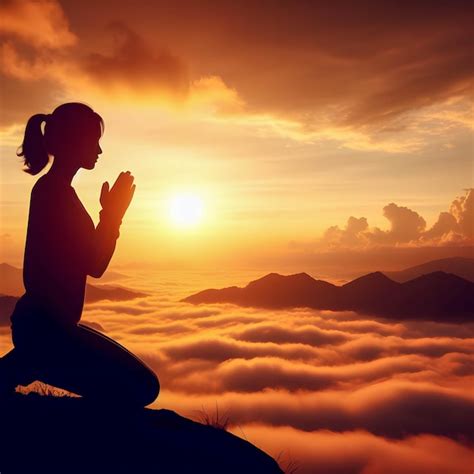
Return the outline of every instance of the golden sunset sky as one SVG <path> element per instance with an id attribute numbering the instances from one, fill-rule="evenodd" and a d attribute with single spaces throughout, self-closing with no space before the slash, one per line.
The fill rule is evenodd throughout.
<path id="1" fill-rule="evenodd" d="M 51 113 L 60 103 L 72 101 L 86 102 L 104 118 L 103 152 L 93 172 L 81 169 L 72 184 L 97 224 L 101 183 L 113 182 L 120 171 L 129 169 L 135 177 L 136 193 L 125 219 L 112 265 L 181 269 L 266 268 L 277 271 L 291 268 L 320 275 L 356 273 L 363 270 L 401 268 L 437 257 L 473 254 L 473 155 L 471 3 L 467 2 L 415 2 L 400 8 L 398 2 L 282 2 L 42 1 L 2 1 L 0 5 L 1 93 L 0 261 L 22 266 L 30 191 L 37 178 L 22 172 L 22 161 L 14 154 L 21 143 L 27 118 L 36 113 Z M 202 215 L 194 225 L 177 225 L 170 216 L 171 200 L 190 194 L 201 203 Z"/>
<path id="2" fill-rule="evenodd" d="M 71 183 L 97 225 L 102 182 L 112 183 L 121 171 L 131 170 L 137 189 L 122 225 L 110 269 L 116 272 L 88 283 L 114 282 L 144 295 L 127 300 L 88 300 L 82 318 L 141 357 L 157 374 L 163 389 L 153 408 L 168 408 L 193 418 L 202 406 L 230 413 L 231 430 L 277 458 L 283 452 L 302 466 L 298 473 L 371 474 L 459 474 L 473 471 L 474 461 L 474 322 L 430 319 L 381 319 L 374 315 L 303 308 L 267 309 L 224 304 L 191 305 L 182 299 L 210 287 L 243 286 L 269 272 L 306 272 L 315 278 L 339 283 L 376 270 L 397 270 L 438 258 L 474 255 L 473 1 L 318 1 L 280 1 L 0 0 L 0 261 L 22 268 L 31 188 L 48 167 L 35 177 L 22 171 L 22 159 L 16 156 L 28 118 L 37 113 L 50 113 L 63 102 L 85 102 L 104 118 L 103 153 L 92 172 L 82 168 Z M 0 355 L 12 349 L 9 315 L 0 322 Z"/>

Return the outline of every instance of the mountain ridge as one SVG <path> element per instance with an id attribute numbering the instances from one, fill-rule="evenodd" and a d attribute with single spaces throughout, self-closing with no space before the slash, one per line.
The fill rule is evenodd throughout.
<path id="1" fill-rule="evenodd" d="M 233 287 L 200 291 L 181 300 L 192 304 L 211 303 L 231 303 L 243 306 L 251 306 L 267 308 L 285 308 L 306 307 L 324 310 L 342 311 L 346 310 L 388 317 L 412 319 L 428 319 L 459 322 L 474 320 L 474 283 L 455 275 L 440 271 L 436 271 L 416 278 L 407 282 L 401 283 L 392 280 L 382 272 L 373 272 L 355 279 L 340 286 L 310 277 L 303 280 L 295 280 L 294 275 L 287 276 L 271 273 L 242 288 Z"/>
<path id="2" fill-rule="evenodd" d="M 382 271 L 385 275 L 394 280 L 401 283 L 412 279 L 422 275 L 436 271 L 443 271 L 447 273 L 451 273 L 470 281 L 474 282 L 474 258 L 471 258 L 458 256 L 432 260 L 398 271 Z"/>

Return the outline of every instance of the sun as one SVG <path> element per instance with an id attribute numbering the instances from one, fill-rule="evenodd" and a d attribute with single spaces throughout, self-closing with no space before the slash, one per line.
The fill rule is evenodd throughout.
<path id="1" fill-rule="evenodd" d="M 189 227 L 197 225 L 201 221 L 203 213 L 203 204 L 201 198 L 196 195 L 188 193 L 183 193 L 172 197 L 169 202 L 169 215 L 173 223 L 181 227 Z"/>

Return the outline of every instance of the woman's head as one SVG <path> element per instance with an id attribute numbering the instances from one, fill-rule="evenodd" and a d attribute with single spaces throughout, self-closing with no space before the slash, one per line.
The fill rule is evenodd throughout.
<path id="1" fill-rule="evenodd" d="M 80 103 L 67 103 L 57 107 L 50 115 L 38 114 L 32 116 L 27 123 L 23 142 L 17 155 L 23 157 L 26 167 L 25 172 L 34 175 L 38 173 L 48 164 L 50 156 L 54 156 L 54 160 L 66 160 L 76 166 L 88 169 L 93 169 L 98 156 L 102 151 L 99 144 L 99 140 L 104 130 L 104 123 L 102 118 L 87 105 Z M 43 133 L 42 127 L 43 121 L 45 124 Z"/>

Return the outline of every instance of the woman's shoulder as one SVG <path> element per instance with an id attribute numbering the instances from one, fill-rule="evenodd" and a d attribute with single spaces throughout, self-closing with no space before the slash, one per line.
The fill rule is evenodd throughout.
<path id="1" fill-rule="evenodd" d="M 61 194 L 66 195 L 73 195 L 74 189 L 70 185 L 59 180 L 57 178 L 46 173 L 39 178 L 35 183 L 32 189 L 32 195 L 39 195 L 43 197 L 50 195 L 54 195 L 56 196 Z"/>

